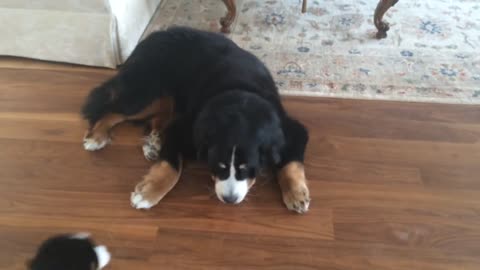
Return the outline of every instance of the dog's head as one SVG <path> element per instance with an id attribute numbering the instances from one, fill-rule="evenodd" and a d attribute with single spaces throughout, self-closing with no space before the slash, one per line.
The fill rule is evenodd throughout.
<path id="1" fill-rule="evenodd" d="M 207 161 L 215 184 L 215 193 L 221 202 L 236 204 L 244 200 L 249 190 L 255 182 L 259 170 L 266 165 L 280 162 L 280 152 L 284 144 L 284 138 L 279 117 L 271 104 L 256 95 L 240 91 L 230 91 L 211 100 L 204 108 L 195 122 L 194 131 L 194 137 L 199 159 Z"/>
<path id="2" fill-rule="evenodd" d="M 222 202 L 235 204 L 241 202 L 246 196 L 248 191 L 253 185 L 255 183 L 257 172 L 260 166 L 258 159 L 258 154 L 250 150 L 236 145 L 232 146 L 222 145 L 213 145 L 208 150 L 208 163 L 215 185 L 215 192 L 217 196 Z"/>

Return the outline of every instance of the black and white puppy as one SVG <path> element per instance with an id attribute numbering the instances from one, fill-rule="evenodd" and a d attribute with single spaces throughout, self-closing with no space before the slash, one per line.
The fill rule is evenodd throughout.
<path id="1" fill-rule="evenodd" d="M 305 148 L 308 140 L 308 133 L 304 126 L 289 116 L 284 109 L 276 86 L 268 69 L 257 57 L 239 47 L 232 41 L 220 34 L 179 27 L 153 33 L 140 43 L 115 76 L 93 90 L 88 97 L 82 111 L 90 126 L 84 139 L 84 149 L 93 151 L 104 147 L 110 140 L 109 132 L 112 127 L 124 121 L 152 118 L 152 130 L 143 147 L 145 158 L 158 160 L 131 194 L 131 203 L 136 208 L 150 208 L 159 202 L 174 186 L 180 177 L 183 159 L 198 159 L 208 163 L 215 185 L 216 195 L 222 202 L 236 204 L 243 200 L 254 183 L 260 168 L 269 167 L 276 173 L 282 192 L 284 202 L 289 209 L 301 213 L 308 211 L 310 198 L 303 166 Z M 161 102 L 163 98 L 173 98 L 175 118 L 161 131 L 156 115 L 164 109 Z"/>
<path id="2" fill-rule="evenodd" d="M 111 256 L 106 247 L 104 246 L 96 246 L 90 238 L 88 234 L 82 233 L 77 234 L 59 235 L 51 238 L 42 243 L 33 259 L 28 264 L 28 270 L 94 270 L 101 269 L 107 265 L 110 260 Z"/>

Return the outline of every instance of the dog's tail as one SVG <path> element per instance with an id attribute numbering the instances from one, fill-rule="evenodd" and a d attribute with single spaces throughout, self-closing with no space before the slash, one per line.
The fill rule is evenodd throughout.
<path id="1" fill-rule="evenodd" d="M 89 94 L 81 110 L 81 113 L 84 119 L 88 121 L 90 125 L 94 125 L 100 118 L 110 111 L 118 93 L 117 84 L 114 78 L 107 81 L 101 85 L 93 89 Z"/>

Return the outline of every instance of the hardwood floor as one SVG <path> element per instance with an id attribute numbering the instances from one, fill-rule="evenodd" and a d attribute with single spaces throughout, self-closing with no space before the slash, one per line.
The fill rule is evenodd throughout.
<path id="1" fill-rule="evenodd" d="M 113 254 L 112 264 L 106 269 L 255 269 L 433 269 L 480 269 L 480 106 L 469 106 L 307 98 L 285 98 L 285 104 L 289 111 L 309 127 L 311 136 L 306 159 L 306 168 L 312 195 L 311 210 L 304 216 L 288 212 L 282 203 L 276 181 L 266 179 L 259 181 L 245 202 L 238 206 L 222 205 L 212 194 L 212 186 L 205 168 L 190 162 L 177 186 L 159 205 L 148 211 L 137 211 L 129 203 L 130 192 L 150 165 L 141 154 L 141 128 L 126 124 L 114 130 L 114 143 L 100 152 L 92 153 L 83 150 L 81 143 L 86 125 L 77 114 L 84 97 L 91 88 L 111 75 L 114 71 L 2 58 L 0 62 L 0 269 L 24 269 L 24 262 L 33 254 L 40 242 L 50 235 L 65 232 L 90 231 L 98 242 L 107 245 Z"/>

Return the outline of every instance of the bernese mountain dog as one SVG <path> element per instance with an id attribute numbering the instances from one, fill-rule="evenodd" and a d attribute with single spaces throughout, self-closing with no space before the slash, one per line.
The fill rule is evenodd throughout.
<path id="1" fill-rule="evenodd" d="M 109 130 L 123 121 L 150 118 L 152 124 L 143 149 L 145 158 L 156 161 L 142 181 L 137 184 L 131 195 L 131 205 L 138 209 L 147 209 L 157 204 L 175 185 L 180 177 L 184 160 L 196 159 L 207 163 L 215 184 L 215 192 L 219 200 L 225 203 L 236 204 L 242 202 L 253 184 L 261 167 L 273 169 L 280 185 L 284 202 L 288 209 L 301 213 L 308 211 L 310 200 L 303 164 L 308 132 L 301 123 L 289 116 L 282 105 L 278 90 L 268 69 L 257 57 L 239 47 L 231 40 L 220 34 L 181 27 L 175 27 L 162 31 L 154 32 L 140 43 L 116 75 L 91 91 L 81 111 L 90 126 L 84 138 L 84 149 L 91 151 L 101 149 L 110 142 Z M 164 128 L 160 128 L 157 114 L 162 110 L 162 98 L 171 98 L 174 104 L 174 116 Z"/>

